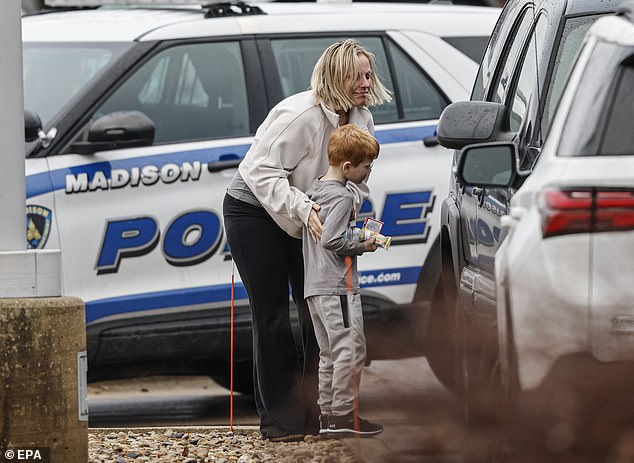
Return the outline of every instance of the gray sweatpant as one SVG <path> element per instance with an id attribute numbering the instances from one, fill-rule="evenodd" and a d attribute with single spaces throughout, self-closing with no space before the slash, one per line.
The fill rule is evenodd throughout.
<path id="1" fill-rule="evenodd" d="M 318 403 L 322 414 L 344 415 L 353 411 L 354 400 L 358 392 L 361 372 L 366 360 L 366 342 L 364 332 L 361 299 L 359 294 L 349 294 L 344 296 L 332 295 L 307 297 L 307 301 L 314 327 L 315 333 L 320 350 L 319 373 L 319 394 Z"/>

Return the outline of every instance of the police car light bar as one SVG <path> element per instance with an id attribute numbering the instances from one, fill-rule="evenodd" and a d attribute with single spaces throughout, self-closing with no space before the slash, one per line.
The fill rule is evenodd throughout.
<path id="1" fill-rule="evenodd" d="M 163 6 L 176 5 L 209 5 L 223 3 L 229 3 L 229 0 L 44 0 L 45 4 L 50 7 L 93 7 L 105 5 L 159 5 Z"/>

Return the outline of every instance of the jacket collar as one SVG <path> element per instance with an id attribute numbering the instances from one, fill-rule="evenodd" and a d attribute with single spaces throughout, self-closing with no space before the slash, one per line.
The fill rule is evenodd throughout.
<path id="1" fill-rule="evenodd" d="M 365 128 L 366 122 L 366 118 L 365 114 L 369 113 L 369 110 L 365 107 L 354 107 L 350 109 L 349 118 L 349 123 L 357 125 Z M 328 108 L 322 103 L 320 103 L 321 108 L 330 124 L 335 128 L 338 127 L 339 121 L 340 116 L 336 113 Z"/>
<path id="2" fill-rule="evenodd" d="M 335 128 L 338 126 L 339 120 L 339 115 L 325 106 L 323 103 L 320 103 L 321 108 L 330 124 Z"/>

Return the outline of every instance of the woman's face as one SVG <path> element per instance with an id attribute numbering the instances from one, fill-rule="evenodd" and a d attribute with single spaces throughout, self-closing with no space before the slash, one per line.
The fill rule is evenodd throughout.
<path id="1" fill-rule="evenodd" d="M 356 106 L 362 106 L 366 104 L 366 99 L 371 85 L 372 73 L 369 59 L 363 54 L 359 54 L 359 65 L 357 71 L 357 76 L 356 80 L 349 78 L 344 83 L 345 87 L 350 93 L 352 100 Z"/>

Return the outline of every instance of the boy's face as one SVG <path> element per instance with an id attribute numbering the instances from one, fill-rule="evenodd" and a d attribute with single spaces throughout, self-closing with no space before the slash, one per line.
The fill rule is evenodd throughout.
<path id="1" fill-rule="evenodd" d="M 372 161 L 363 161 L 359 165 L 353 166 L 349 161 L 345 161 L 343 165 L 343 171 L 345 176 L 347 180 L 351 181 L 356 184 L 362 183 L 369 175 L 372 169 Z"/>

